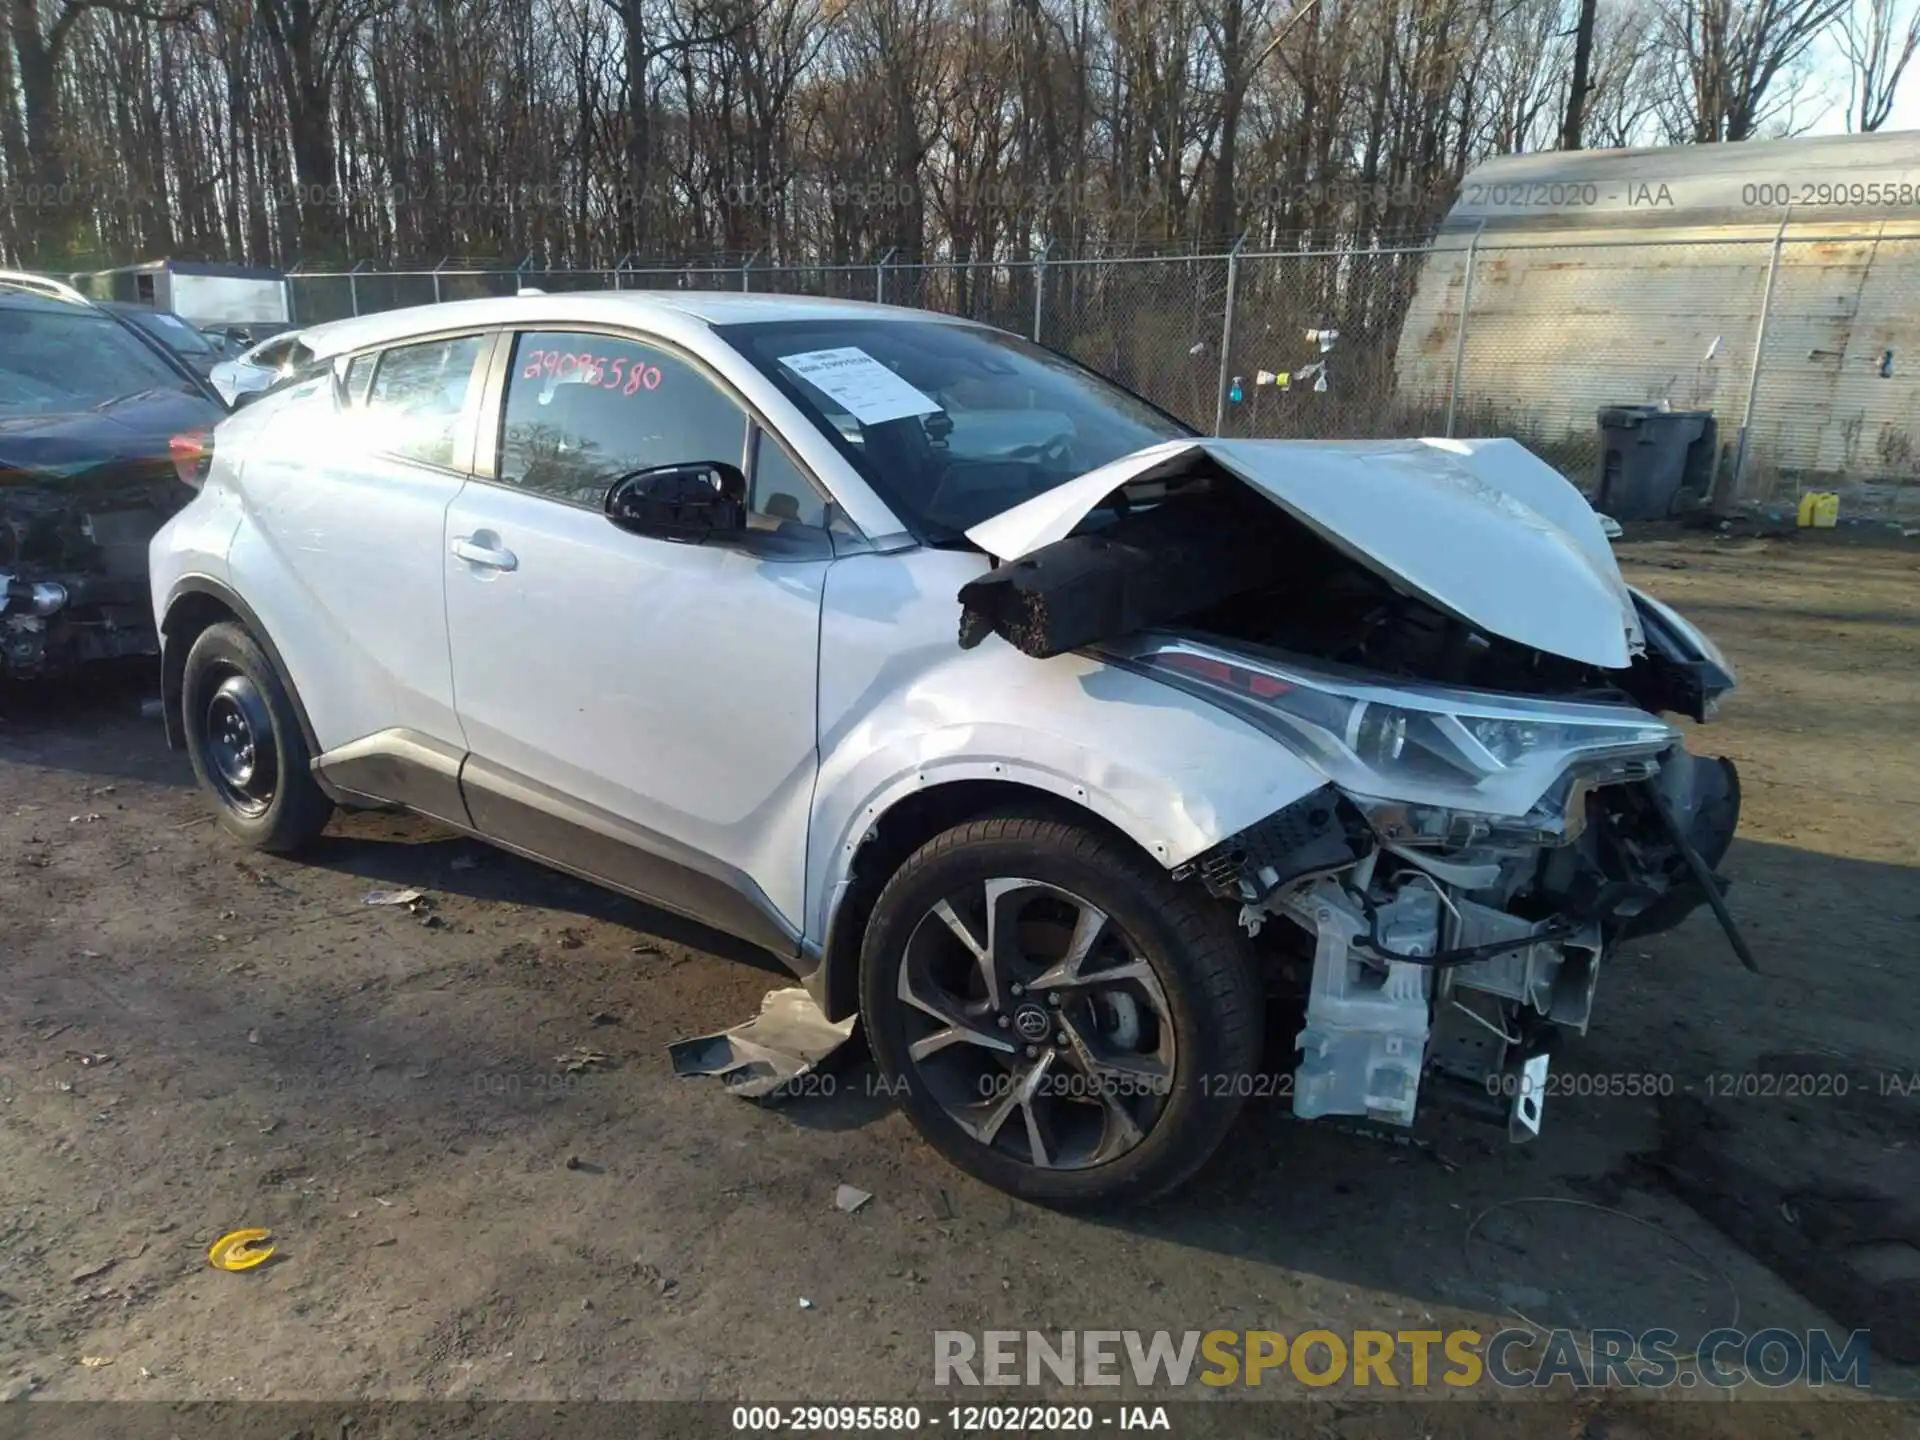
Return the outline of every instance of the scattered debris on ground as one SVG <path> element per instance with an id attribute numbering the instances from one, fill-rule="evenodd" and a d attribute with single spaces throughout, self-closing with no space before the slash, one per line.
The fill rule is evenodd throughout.
<path id="1" fill-rule="evenodd" d="M 855 1018 L 830 1023 L 804 988 L 790 987 L 771 991 L 763 998 L 758 1016 L 726 1031 L 677 1042 L 668 1048 L 676 1075 L 711 1075 L 720 1077 L 729 1092 L 747 1098 L 768 1098 L 810 1073 L 851 1038 Z"/>

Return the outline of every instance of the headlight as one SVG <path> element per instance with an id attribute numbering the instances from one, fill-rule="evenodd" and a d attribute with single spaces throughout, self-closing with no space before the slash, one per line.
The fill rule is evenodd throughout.
<path id="1" fill-rule="evenodd" d="M 1491 817 L 1523 817 L 1574 774 L 1621 778 L 1653 767 L 1619 763 L 1652 760 L 1678 740 L 1678 731 L 1656 717 L 1626 706 L 1548 700 L 1428 686 L 1398 687 L 1362 676 L 1269 657 L 1254 658 L 1194 642 L 1161 639 L 1114 651 L 1111 658 L 1221 705 L 1284 740 L 1319 765 L 1331 780 L 1358 798 L 1437 807 Z"/>

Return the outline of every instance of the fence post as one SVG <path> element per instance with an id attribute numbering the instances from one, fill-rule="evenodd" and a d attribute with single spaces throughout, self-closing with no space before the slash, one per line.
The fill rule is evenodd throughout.
<path id="1" fill-rule="evenodd" d="M 1466 271 L 1463 286 L 1461 308 L 1456 339 L 1456 349 L 1448 399 L 1444 434 L 1446 438 L 1454 438 L 1456 412 L 1464 361 L 1470 308 L 1476 265 L 1478 243 L 1485 224 L 1482 219 L 1470 239 L 1466 257 Z"/>
<path id="2" fill-rule="evenodd" d="M 349 282 L 350 308 L 351 314 L 357 317 L 360 313 L 357 282 L 356 276 L 362 262 L 357 262 L 350 269 L 347 276 Z"/>
<path id="3" fill-rule="evenodd" d="M 876 303 L 886 303 L 886 295 L 885 284 L 887 267 L 898 248 L 890 246 L 879 260 L 876 267 Z"/>
<path id="4" fill-rule="evenodd" d="M 443 255 L 442 261 L 437 262 L 432 273 L 433 301 L 436 305 L 442 302 L 441 271 L 447 260 Z"/>
<path id="5" fill-rule="evenodd" d="M 1037 344 L 1041 341 L 1046 268 L 1051 246 L 1051 240 L 1044 243 L 1035 261 L 1035 290 L 1032 319 L 1031 340 Z"/>
<path id="6" fill-rule="evenodd" d="M 741 269 L 741 289 L 744 294 L 750 292 L 750 276 L 752 267 L 759 252 L 758 248 L 748 256 Z"/>
<path id="7" fill-rule="evenodd" d="M 1741 420 L 1731 483 L 1731 498 L 1737 499 L 1741 496 L 1753 413 L 1762 369 L 1771 302 L 1783 247 L 1784 233 L 1790 219 L 1791 207 L 1789 202 L 1773 240 L 1758 321 L 1749 379 Z"/>
<path id="8" fill-rule="evenodd" d="M 1215 417 L 1213 433 L 1217 436 L 1224 435 L 1230 380 L 1230 368 L 1236 307 L 1240 254 L 1246 237 L 1243 233 L 1235 242 L 1227 260 L 1228 268 L 1220 348 Z"/>

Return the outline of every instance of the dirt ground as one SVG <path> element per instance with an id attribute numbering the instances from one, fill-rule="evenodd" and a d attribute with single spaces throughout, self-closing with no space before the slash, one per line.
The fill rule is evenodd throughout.
<path id="1" fill-rule="evenodd" d="M 746 1019 L 781 978 L 771 962 L 639 907 L 407 819 L 346 816 L 298 863 L 245 855 L 210 825 L 186 763 L 138 711 L 144 678 L 4 696 L 0 719 L 0 1387 L 41 1398 L 892 1400 L 932 1395 L 935 1329 L 1500 1327 L 1514 1308 L 1548 1324 L 1743 1328 L 1894 1325 L 1920 1286 L 1920 1093 L 1887 1083 L 1920 1072 L 1920 761 L 1920 548 L 1673 534 L 1622 545 L 1629 577 L 1680 607 L 1723 642 L 1743 688 L 1698 744 L 1736 758 L 1746 793 L 1730 901 L 1765 973 L 1747 974 L 1703 911 L 1675 933 L 1625 947 L 1604 970 L 1591 1032 L 1564 1052 L 1571 1073 L 1673 1076 L 1673 1098 L 1555 1097 L 1534 1145 L 1444 1113 L 1423 1118 L 1417 1147 L 1292 1122 L 1282 1101 L 1253 1102 L 1225 1154 L 1188 1190 L 1143 1214 L 1088 1221 L 1019 1205 L 949 1169 L 921 1145 L 858 1064 L 834 1075 L 834 1092 L 763 1107 L 670 1073 L 667 1043 Z M 1775 1423 L 1678 1402 L 1639 1410 L 1608 1433 L 1826 1434 L 1813 1404 Z M 280 1254 L 245 1275 L 209 1268 L 207 1245 L 239 1226 L 271 1226 Z M 400 885 L 430 892 L 432 921 L 361 898 Z M 1895 1341 L 1873 1364 L 1876 1391 L 1915 1394 Z M 1806 1099 L 1740 1076 L 1839 1073 Z M 1474 1422 L 1473 1434 L 1538 1434 L 1511 1404 Z M 832 1203 L 843 1181 L 875 1196 L 851 1215 Z"/>

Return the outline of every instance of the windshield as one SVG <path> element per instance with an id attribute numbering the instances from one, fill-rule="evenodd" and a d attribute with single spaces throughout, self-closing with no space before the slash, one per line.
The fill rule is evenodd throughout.
<path id="1" fill-rule="evenodd" d="M 118 400 L 156 390 L 195 393 L 193 383 L 105 313 L 75 304 L 20 295 L 0 298 L 0 415 L 64 412 L 104 407 Z"/>
<path id="2" fill-rule="evenodd" d="M 177 352 L 201 356 L 221 354 L 221 348 L 213 339 L 183 319 L 170 313 L 155 311 L 124 311 L 135 323 Z"/>
<path id="3" fill-rule="evenodd" d="M 930 541 L 953 540 L 973 525 L 1137 449 L 1194 432 L 1141 399 L 1061 356 L 1000 331 L 940 321 L 828 319 L 721 326 L 716 331 L 778 385 L 838 447 L 864 478 L 908 525 Z"/>

